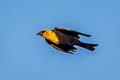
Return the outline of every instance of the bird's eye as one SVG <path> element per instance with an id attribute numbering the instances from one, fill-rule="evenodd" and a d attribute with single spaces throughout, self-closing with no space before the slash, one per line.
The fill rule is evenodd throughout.
<path id="1" fill-rule="evenodd" d="M 45 31 L 42 31 L 43 34 Z"/>

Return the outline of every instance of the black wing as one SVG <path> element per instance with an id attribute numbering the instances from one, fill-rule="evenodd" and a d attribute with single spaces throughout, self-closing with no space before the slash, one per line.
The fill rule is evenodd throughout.
<path id="1" fill-rule="evenodd" d="M 46 39 L 45 39 L 48 44 L 54 48 L 60 51 L 65 52 L 72 54 L 73 54 L 74 51 L 75 53 L 76 48 L 72 45 L 67 45 L 55 44 L 50 41 Z"/>
<path id="2" fill-rule="evenodd" d="M 91 35 L 83 33 L 77 31 L 71 30 L 73 29 L 68 29 L 59 27 L 55 27 L 54 31 L 60 31 L 64 33 L 68 34 L 75 37 L 79 38 L 78 34 L 79 35 L 86 36 L 87 37 L 91 37 Z"/>

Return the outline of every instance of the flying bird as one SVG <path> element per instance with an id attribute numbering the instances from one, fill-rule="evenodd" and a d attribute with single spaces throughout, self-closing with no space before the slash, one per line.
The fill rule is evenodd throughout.
<path id="1" fill-rule="evenodd" d="M 91 37 L 91 35 L 83 33 L 70 29 L 68 29 L 60 27 L 55 27 L 54 30 L 50 30 L 46 29 L 42 30 L 36 34 L 42 36 L 44 39 L 45 37 L 46 42 L 51 46 L 56 49 L 60 51 L 69 53 L 73 54 L 74 51 L 75 53 L 77 49 L 74 45 L 82 47 L 91 51 L 94 51 L 96 46 L 98 46 L 98 44 L 96 44 L 86 43 L 79 40 L 80 39 L 79 35 L 87 37 Z"/>

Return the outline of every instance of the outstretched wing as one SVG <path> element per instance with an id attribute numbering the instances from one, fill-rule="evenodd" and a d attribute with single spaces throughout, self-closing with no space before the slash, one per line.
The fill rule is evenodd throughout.
<path id="1" fill-rule="evenodd" d="M 60 51 L 65 52 L 72 54 L 73 54 L 73 51 L 74 53 L 76 49 L 77 48 L 73 47 L 73 45 L 67 45 L 55 44 L 50 41 L 46 39 L 45 39 L 48 44 L 54 48 Z"/>
<path id="2" fill-rule="evenodd" d="M 68 29 L 59 27 L 55 27 L 54 31 L 57 32 L 55 31 L 60 31 L 66 34 L 79 38 L 78 34 L 79 35 L 86 36 L 87 37 L 91 37 L 91 35 L 83 33 L 77 31 L 71 30 L 73 29 Z"/>

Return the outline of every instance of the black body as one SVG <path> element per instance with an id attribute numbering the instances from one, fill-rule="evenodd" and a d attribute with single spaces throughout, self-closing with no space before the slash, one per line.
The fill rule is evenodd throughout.
<path id="1" fill-rule="evenodd" d="M 54 27 L 56 28 L 53 30 L 56 34 L 59 40 L 59 44 L 52 43 L 51 41 L 47 40 L 46 40 L 48 44 L 57 49 L 64 52 L 71 53 L 75 52 L 75 50 L 78 50 L 73 46 L 75 45 L 85 48 L 91 51 L 94 51 L 96 46 L 98 46 L 98 44 L 91 44 L 82 42 L 78 39 L 80 38 L 79 35 L 86 36 L 87 37 L 91 37 L 91 35 L 86 34 L 82 33 L 69 29 L 62 28 L 58 27 Z"/>

